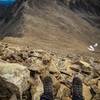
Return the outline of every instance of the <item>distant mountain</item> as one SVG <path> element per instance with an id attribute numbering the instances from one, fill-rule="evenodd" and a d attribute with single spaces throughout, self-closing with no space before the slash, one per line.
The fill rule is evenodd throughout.
<path id="1" fill-rule="evenodd" d="M 61 1 L 66 5 L 73 11 L 78 13 L 80 16 L 86 20 L 91 23 L 91 25 L 95 26 L 96 27 L 100 28 L 100 0 L 59 0 Z"/>

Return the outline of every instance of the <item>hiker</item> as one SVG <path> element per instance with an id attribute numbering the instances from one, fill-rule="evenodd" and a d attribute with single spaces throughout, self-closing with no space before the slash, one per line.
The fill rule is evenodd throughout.
<path id="1" fill-rule="evenodd" d="M 12 10 L 13 5 L 16 3 L 16 0 L 0 0 L 0 20 L 5 19 L 6 22 L 11 16 Z"/>
<path id="2" fill-rule="evenodd" d="M 72 86 L 71 91 L 72 89 L 72 100 L 84 100 L 83 93 L 83 88 L 81 79 L 77 77 L 74 77 L 73 79 Z M 44 92 L 40 98 L 40 100 L 54 100 L 53 91 L 53 83 L 51 77 L 47 76 L 46 76 L 43 81 Z"/>

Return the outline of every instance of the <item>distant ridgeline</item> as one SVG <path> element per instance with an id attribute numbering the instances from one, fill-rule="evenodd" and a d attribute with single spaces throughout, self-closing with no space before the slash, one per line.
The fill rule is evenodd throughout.
<path id="1" fill-rule="evenodd" d="M 84 19 L 91 23 L 92 25 L 97 27 L 100 28 L 100 0 L 61 0 L 62 2 L 68 6 L 69 6 L 69 7 L 72 11 L 76 12 Z"/>

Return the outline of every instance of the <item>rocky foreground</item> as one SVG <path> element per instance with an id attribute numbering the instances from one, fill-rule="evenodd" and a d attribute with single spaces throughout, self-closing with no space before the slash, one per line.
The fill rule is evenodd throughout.
<path id="1" fill-rule="evenodd" d="M 42 82 L 45 76 L 49 76 L 51 77 L 53 81 L 54 93 L 55 100 L 71 100 L 71 86 L 72 80 L 75 75 L 79 76 L 82 80 L 83 84 L 83 93 L 85 100 L 95 100 L 100 100 L 100 60 L 96 60 L 92 57 L 84 58 L 80 55 L 70 54 L 69 56 L 68 53 L 65 57 L 59 56 L 56 55 L 56 54 L 42 50 L 34 50 L 30 48 L 23 48 L 11 47 L 7 44 L 2 44 L 1 42 L 0 47 L 0 100 L 40 100 L 40 96 L 42 95 L 43 91 L 43 82 Z"/>

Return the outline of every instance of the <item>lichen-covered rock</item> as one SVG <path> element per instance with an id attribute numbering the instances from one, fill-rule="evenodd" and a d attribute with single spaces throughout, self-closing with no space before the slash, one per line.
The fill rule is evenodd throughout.
<path id="1" fill-rule="evenodd" d="M 3 81 L 5 85 L 6 83 L 6 87 L 11 91 L 17 93 L 15 94 L 19 94 L 22 95 L 23 91 L 25 91 L 29 86 L 28 80 L 30 79 L 30 73 L 27 68 L 27 67 L 14 63 L 4 63 L 0 62 L 0 77 Z"/>

